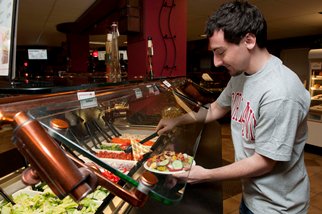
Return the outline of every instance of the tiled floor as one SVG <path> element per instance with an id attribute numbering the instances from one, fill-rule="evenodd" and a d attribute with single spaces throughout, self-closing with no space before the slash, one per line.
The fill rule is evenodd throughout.
<path id="1" fill-rule="evenodd" d="M 321 181 L 322 175 L 322 156 L 306 152 L 305 155 L 305 161 L 310 179 L 311 183 L 311 199 L 310 197 L 311 202 L 310 207 L 309 214 L 318 214 L 322 213 L 322 179 Z M 231 137 L 230 133 L 229 124 L 222 124 L 222 153 L 223 159 L 231 162 L 234 161 L 234 155 L 233 146 L 231 141 Z M 225 200 L 224 199 L 223 210 L 223 214 L 239 214 L 239 205 L 241 197 L 241 194 L 238 194 Z"/>

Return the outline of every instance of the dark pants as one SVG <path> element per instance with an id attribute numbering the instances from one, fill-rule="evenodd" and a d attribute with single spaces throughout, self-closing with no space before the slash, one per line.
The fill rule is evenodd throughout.
<path id="1" fill-rule="evenodd" d="M 253 212 L 248 209 L 245 204 L 242 198 L 239 211 L 240 214 L 253 214 Z"/>

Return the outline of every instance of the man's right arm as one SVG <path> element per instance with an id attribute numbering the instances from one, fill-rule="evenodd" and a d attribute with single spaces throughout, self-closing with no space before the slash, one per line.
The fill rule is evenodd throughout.
<path id="1" fill-rule="evenodd" d="M 225 116 L 230 110 L 231 109 L 220 106 L 216 101 L 211 104 L 209 109 L 207 113 L 207 115 L 205 121 L 207 123 L 212 121 L 217 120 Z"/>
<path id="2" fill-rule="evenodd" d="M 169 131 L 173 129 L 175 127 L 179 125 L 189 124 L 197 122 L 205 122 L 207 123 L 221 118 L 230 110 L 227 108 L 221 107 L 220 105 L 215 102 L 213 102 L 208 110 L 201 108 L 197 113 L 193 112 L 190 112 L 175 118 L 167 119 L 162 119 L 159 123 L 156 129 L 159 135 Z"/>

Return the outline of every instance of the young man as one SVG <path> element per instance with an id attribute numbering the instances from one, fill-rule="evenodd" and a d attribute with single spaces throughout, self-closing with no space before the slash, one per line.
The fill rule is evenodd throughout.
<path id="1" fill-rule="evenodd" d="M 213 52 L 215 66 L 225 66 L 231 77 L 229 83 L 217 100 L 210 105 L 206 118 L 198 118 L 207 122 L 221 118 L 231 110 L 231 130 L 235 151 L 235 162 L 226 166 L 210 169 L 206 169 L 201 166 L 195 166 L 188 172 L 175 175 L 178 179 L 187 179 L 187 183 L 193 183 L 241 178 L 243 189 L 240 213 L 270 214 L 279 213 L 307 213 L 309 205 L 309 180 L 304 162 L 304 148 L 307 138 L 307 115 L 310 103 L 310 95 L 294 72 L 289 69 L 277 58 L 269 53 L 266 48 L 267 30 L 266 22 L 259 10 L 255 6 L 243 1 L 235 1 L 221 6 L 208 21 L 206 30 L 209 41 L 209 46 Z M 159 122 L 157 128 L 159 135 L 178 125 L 195 122 L 195 120 L 187 114 L 174 119 L 164 119 Z"/>

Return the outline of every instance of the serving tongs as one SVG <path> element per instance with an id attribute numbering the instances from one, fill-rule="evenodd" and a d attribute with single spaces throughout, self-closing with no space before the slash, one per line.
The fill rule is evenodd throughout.
<path id="1" fill-rule="evenodd" d="M 13 205 L 15 205 L 15 201 L 14 203 L 13 199 L 11 199 L 9 195 L 0 187 L 0 193 L 3 198 L 7 201 L 11 203 Z"/>
<path id="2" fill-rule="evenodd" d="M 148 141 L 158 136 L 158 134 L 159 133 L 155 132 L 153 133 L 139 142 L 139 144 L 143 144 Z M 128 146 L 124 151 L 125 153 L 129 153 L 132 152 L 132 145 Z"/>
<path id="3" fill-rule="evenodd" d="M 82 146 L 88 150 L 90 152 L 95 155 L 96 155 L 96 152 L 85 142 L 81 139 L 78 138 L 76 134 L 74 129 L 69 129 L 69 132 L 76 142 L 77 144 Z"/>
<path id="4" fill-rule="evenodd" d="M 114 126 L 108 119 L 106 116 L 102 116 L 102 118 L 105 123 L 105 124 L 110 130 L 113 134 L 114 135 L 117 137 L 121 136 L 122 134 L 119 132 L 118 131 Z"/>
<path id="5" fill-rule="evenodd" d="M 98 144 L 99 146 L 100 142 L 98 138 L 95 134 L 94 132 L 93 134 L 93 129 L 92 131 L 88 123 L 86 122 L 85 121 L 84 125 L 89 136 L 91 141 L 96 149 L 99 149 Z"/>
<path id="6" fill-rule="evenodd" d="M 93 125 L 99 132 L 108 143 L 112 138 L 112 136 L 102 127 L 101 126 L 97 121 L 93 120 L 91 122 Z"/>

